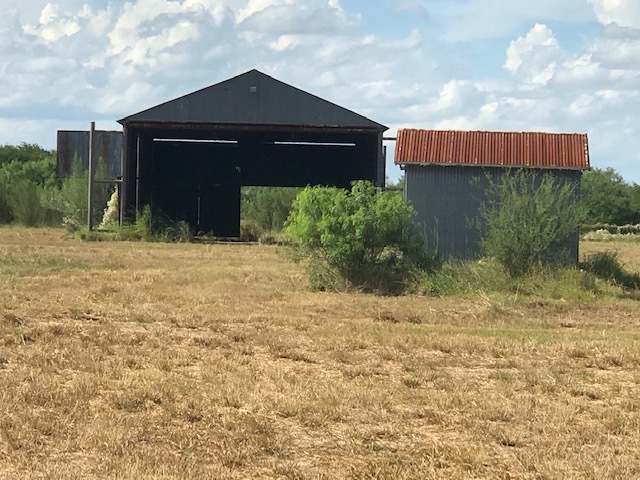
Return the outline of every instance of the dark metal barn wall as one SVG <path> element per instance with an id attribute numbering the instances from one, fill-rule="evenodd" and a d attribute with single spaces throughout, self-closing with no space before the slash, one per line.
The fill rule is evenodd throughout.
<path id="1" fill-rule="evenodd" d="M 121 201 L 121 218 L 126 219 L 131 219 L 135 218 L 136 210 L 136 165 L 137 155 L 138 133 L 133 129 L 126 126 L 123 128 L 124 138 L 123 165 L 123 177 Z"/>
<path id="2" fill-rule="evenodd" d="M 478 258 L 481 254 L 481 240 L 479 218 L 480 205 L 486 198 L 486 193 L 492 183 L 498 182 L 505 171 L 504 169 L 461 166 L 436 166 L 406 165 L 405 195 L 417 211 L 416 219 L 421 232 L 425 235 L 428 248 L 436 251 L 444 258 L 452 258 L 466 260 Z M 540 175 L 550 173 L 563 182 L 569 183 L 576 188 L 575 193 L 579 195 L 580 171 L 572 170 L 534 170 Z M 564 244 L 566 263 L 576 263 L 578 259 L 578 244 L 579 236 L 577 232 Z"/>

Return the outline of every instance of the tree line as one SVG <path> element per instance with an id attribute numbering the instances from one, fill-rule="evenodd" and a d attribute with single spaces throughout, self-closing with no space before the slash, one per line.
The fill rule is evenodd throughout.
<path id="1" fill-rule="evenodd" d="M 595 168 L 583 173 L 581 183 L 581 202 L 587 216 L 586 223 L 592 225 L 602 224 L 619 225 L 635 225 L 640 224 L 640 184 L 626 182 L 620 174 L 612 168 L 601 169 Z"/>

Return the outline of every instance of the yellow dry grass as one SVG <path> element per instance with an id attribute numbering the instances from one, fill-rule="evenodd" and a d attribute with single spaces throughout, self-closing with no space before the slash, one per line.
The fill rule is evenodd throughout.
<path id="1" fill-rule="evenodd" d="M 491 295 L 439 298 L 308 292 L 302 271 L 272 246 L 209 244 L 88 243 L 64 239 L 61 231 L 0 228 L 0 478 L 236 479 L 253 478 L 311 479 L 546 478 L 622 479 L 640 477 L 640 303 L 632 298 L 594 297 L 590 300 L 523 298 L 509 302 Z M 622 259 L 632 268 L 640 268 L 640 245 L 617 244 Z"/>

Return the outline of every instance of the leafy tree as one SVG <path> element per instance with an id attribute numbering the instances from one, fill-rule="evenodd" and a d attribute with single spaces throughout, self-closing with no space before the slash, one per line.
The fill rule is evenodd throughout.
<path id="1" fill-rule="evenodd" d="M 629 200 L 631 209 L 634 213 L 634 216 L 629 223 L 634 224 L 640 223 L 640 185 L 634 183 L 630 188 Z"/>
<path id="2" fill-rule="evenodd" d="M 23 144 L 19 146 L 0 146 L 0 223 L 9 223 L 15 221 L 31 226 L 52 221 L 51 212 L 46 209 L 40 208 L 40 200 L 46 188 L 55 188 L 59 185 L 55 171 L 56 165 L 55 152 L 42 149 L 36 145 Z"/>
<path id="3" fill-rule="evenodd" d="M 388 179 L 388 176 L 385 183 L 386 187 L 384 188 L 387 190 L 403 192 L 404 190 L 405 183 L 405 179 L 404 175 L 401 175 L 395 182 Z"/>
<path id="4" fill-rule="evenodd" d="M 82 172 L 80 158 L 74 157 L 73 163 L 73 176 L 63 180 L 58 179 L 56 175 L 56 156 L 54 151 L 48 151 L 37 146 L 23 143 L 19 146 L 0 146 L 0 223 L 8 223 L 15 222 L 30 226 L 63 224 L 73 230 L 85 224 L 87 216 L 87 174 Z M 100 184 L 94 187 L 94 197 L 96 201 L 94 217 L 100 214 L 109 194 L 109 186 Z M 103 177 L 106 168 L 103 160 L 99 158 L 96 177 Z"/>
<path id="5" fill-rule="evenodd" d="M 382 293 L 399 293 L 406 288 L 412 269 L 434 267 L 436 262 L 423 252 L 423 238 L 418 234 L 413 222 L 415 211 L 401 196 L 394 192 L 380 193 L 371 182 L 357 181 L 352 184 L 351 191 L 336 188 L 320 187 L 307 187 L 296 197 L 291 214 L 286 223 L 285 230 L 291 237 L 295 248 L 301 257 L 308 259 L 310 281 L 313 287 L 320 289 L 335 289 L 337 285 L 344 285 Z"/>
<path id="6" fill-rule="evenodd" d="M 47 150 L 35 144 L 23 143 L 17 146 L 9 145 L 0 146 L 0 166 L 13 162 L 24 163 L 36 161 L 45 158 L 55 157 L 55 150 Z"/>
<path id="7" fill-rule="evenodd" d="M 625 182 L 621 175 L 611 168 L 603 169 L 596 168 L 584 173 L 582 177 L 581 192 L 582 203 L 587 213 L 587 222 L 594 224 L 601 223 L 619 225 L 640 223 L 640 187 L 636 185 L 632 186 Z"/>
<path id="8" fill-rule="evenodd" d="M 533 170 L 515 169 L 502 176 L 501 180 L 492 183 L 489 189 L 487 200 L 481 205 L 480 214 L 484 228 L 482 239 L 482 245 L 487 255 L 496 259 L 512 277 L 524 276 L 543 266 L 557 265 L 568 241 L 578 230 L 583 220 L 582 208 L 577 201 L 577 193 L 575 187 L 548 173 L 542 175 Z"/>

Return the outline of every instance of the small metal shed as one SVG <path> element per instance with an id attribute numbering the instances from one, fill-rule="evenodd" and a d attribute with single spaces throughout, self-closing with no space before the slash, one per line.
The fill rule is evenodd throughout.
<path id="1" fill-rule="evenodd" d="M 382 145 L 383 133 L 388 128 L 358 114 L 277 80 L 255 69 L 241 75 L 119 120 L 124 130 L 122 207 L 124 216 L 130 215 L 146 204 L 176 220 L 186 220 L 195 230 L 231 237 L 239 235 L 241 186 L 290 186 L 325 185 L 348 187 L 351 181 L 364 179 L 383 187 L 385 176 L 385 162 Z"/>
<path id="2" fill-rule="evenodd" d="M 403 129 L 398 132 L 394 162 L 405 171 L 405 195 L 416 210 L 419 227 L 426 238 L 428 249 L 437 251 L 443 258 L 474 259 L 481 255 L 481 240 L 478 225 L 479 210 L 491 182 L 499 181 L 502 174 L 509 168 L 529 168 L 541 173 L 550 172 L 562 182 L 573 184 L 578 197 L 582 170 L 590 169 L 587 134 L 519 132 L 450 131 Z M 566 247 L 567 263 L 577 263 L 579 235 L 577 231 Z"/>

